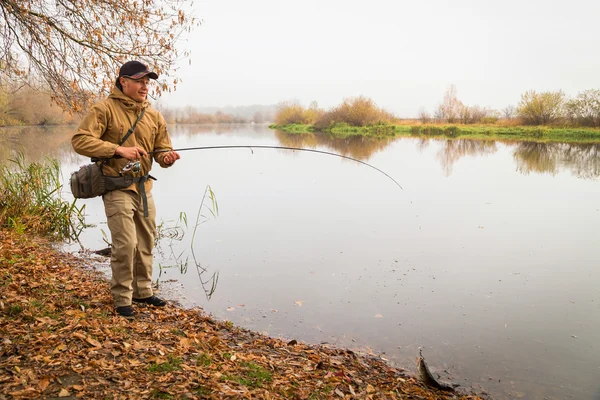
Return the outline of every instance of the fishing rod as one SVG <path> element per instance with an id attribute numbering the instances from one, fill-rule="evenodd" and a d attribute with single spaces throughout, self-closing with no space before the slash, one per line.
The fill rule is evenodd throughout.
<path id="1" fill-rule="evenodd" d="M 372 168 L 381 173 L 390 179 L 399 187 L 403 190 L 402 186 L 393 178 L 388 174 L 380 169 L 368 163 L 351 157 L 331 152 L 312 149 L 281 146 L 258 145 L 221 145 L 217 146 L 206 146 L 182 148 L 170 150 L 168 149 L 151 151 L 147 153 L 150 155 L 158 153 L 163 153 L 173 151 L 181 152 L 182 151 L 199 150 L 220 149 L 247 148 L 251 150 L 253 155 L 253 149 L 257 148 L 268 149 L 279 149 L 286 150 L 303 151 L 316 153 L 334 156 L 354 161 Z"/>

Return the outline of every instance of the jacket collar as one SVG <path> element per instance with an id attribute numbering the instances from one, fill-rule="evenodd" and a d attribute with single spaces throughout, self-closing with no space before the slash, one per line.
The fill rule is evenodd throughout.
<path id="1" fill-rule="evenodd" d="M 107 97 L 113 99 L 120 101 L 127 109 L 132 108 L 140 110 L 149 107 L 150 103 L 146 100 L 142 103 L 138 103 L 129 97 L 124 94 L 120 89 L 115 86 L 112 89 L 110 95 Z"/>

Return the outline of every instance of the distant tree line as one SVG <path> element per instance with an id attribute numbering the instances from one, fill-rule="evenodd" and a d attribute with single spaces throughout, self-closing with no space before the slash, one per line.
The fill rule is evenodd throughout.
<path id="1" fill-rule="evenodd" d="M 432 115 L 424 108 L 419 109 L 419 120 L 424 124 L 498 124 L 515 126 L 520 125 L 544 125 L 568 127 L 600 127 L 600 90 L 592 89 L 581 92 L 573 98 L 569 98 L 561 91 L 538 92 L 531 90 L 522 94 L 519 102 L 516 106 L 510 105 L 500 110 L 475 105 L 469 106 L 458 99 L 456 87 L 452 84 L 446 91 L 442 100 Z M 372 99 L 360 96 L 344 100 L 342 104 L 327 110 L 320 109 L 314 100 L 307 109 L 296 101 L 279 103 L 275 117 L 275 125 L 301 124 L 313 126 L 316 130 L 324 130 L 335 125 L 345 124 L 353 126 L 368 126 L 401 123 L 405 124 L 410 121 L 401 121 L 391 113 L 377 106 Z"/>
<path id="2" fill-rule="evenodd" d="M 494 124 L 500 120 L 507 122 L 513 125 L 547 125 L 577 127 L 600 127 L 600 90 L 592 89 L 581 92 L 573 98 L 567 98 L 563 91 L 537 92 L 533 90 L 523 93 L 517 106 L 509 105 L 500 111 L 478 106 L 467 106 L 458 99 L 455 85 L 451 85 L 447 90 L 442 101 L 435 110 L 433 117 L 423 108 L 419 111 L 419 119 L 424 123 L 431 123 Z"/>
<path id="3" fill-rule="evenodd" d="M 16 90 L 4 90 L 0 89 L 0 126 L 25 125 L 58 125 L 71 123 L 75 122 L 72 116 L 68 113 L 64 112 L 62 108 L 52 104 L 50 93 L 32 89 L 29 85 Z"/>
<path id="4" fill-rule="evenodd" d="M 79 116 L 65 111 L 53 102 L 51 92 L 39 90 L 26 85 L 9 90 L 0 86 L 0 126 L 39 125 L 52 125 L 75 124 L 79 122 Z M 267 106 L 261 105 L 233 107 L 229 107 L 234 113 L 225 112 L 218 109 L 210 109 L 210 112 L 190 106 L 179 108 L 163 107 L 158 101 L 156 107 L 161 111 L 168 123 L 197 124 L 228 124 L 253 122 L 258 123 L 273 122 L 274 105 Z"/>
<path id="5" fill-rule="evenodd" d="M 239 111 L 234 113 L 217 110 L 210 112 L 192 106 L 188 106 L 181 108 L 172 108 L 163 106 L 159 104 L 157 107 L 164 116 L 167 123 L 188 124 L 224 124 L 247 123 L 263 123 L 273 121 L 273 115 L 268 106 L 256 106 L 240 107 Z"/>

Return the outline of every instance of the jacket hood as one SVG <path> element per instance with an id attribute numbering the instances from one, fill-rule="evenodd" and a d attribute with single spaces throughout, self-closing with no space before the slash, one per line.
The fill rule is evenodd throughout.
<path id="1" fill-rule="evenodd" d="M 138 103 L 129 97 L 124 94 L 118 87 L 114 86 L 111 91 L 110 95 L 107 97 L 121 101 L 126 107 L 137 107 L 141 106 L 141 108 L 146 108 L 151 104 L 146 100 L 142 103 Z"/>

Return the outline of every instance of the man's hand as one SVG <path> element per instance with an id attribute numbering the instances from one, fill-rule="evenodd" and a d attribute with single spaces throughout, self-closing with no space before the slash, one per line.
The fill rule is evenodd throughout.
<path id="1" fill-rule="evenodd" d="M 171 151 L 167 153 L 166 153 L 163 159 L 163 162 L 168 165 L 170 165 L 174 164 L 176 160 L 180 159 L 180 155 L 176 152 L 175 151 Z"/>
<path id="2" fill-rule="evenodd" d="M 120 146 L 115 150 L 115 154 L 129 160 L 139 160 L 142 156 L 146 156 L 149 154 L 145 150 L 139 147 L 124 147 Z"/>

